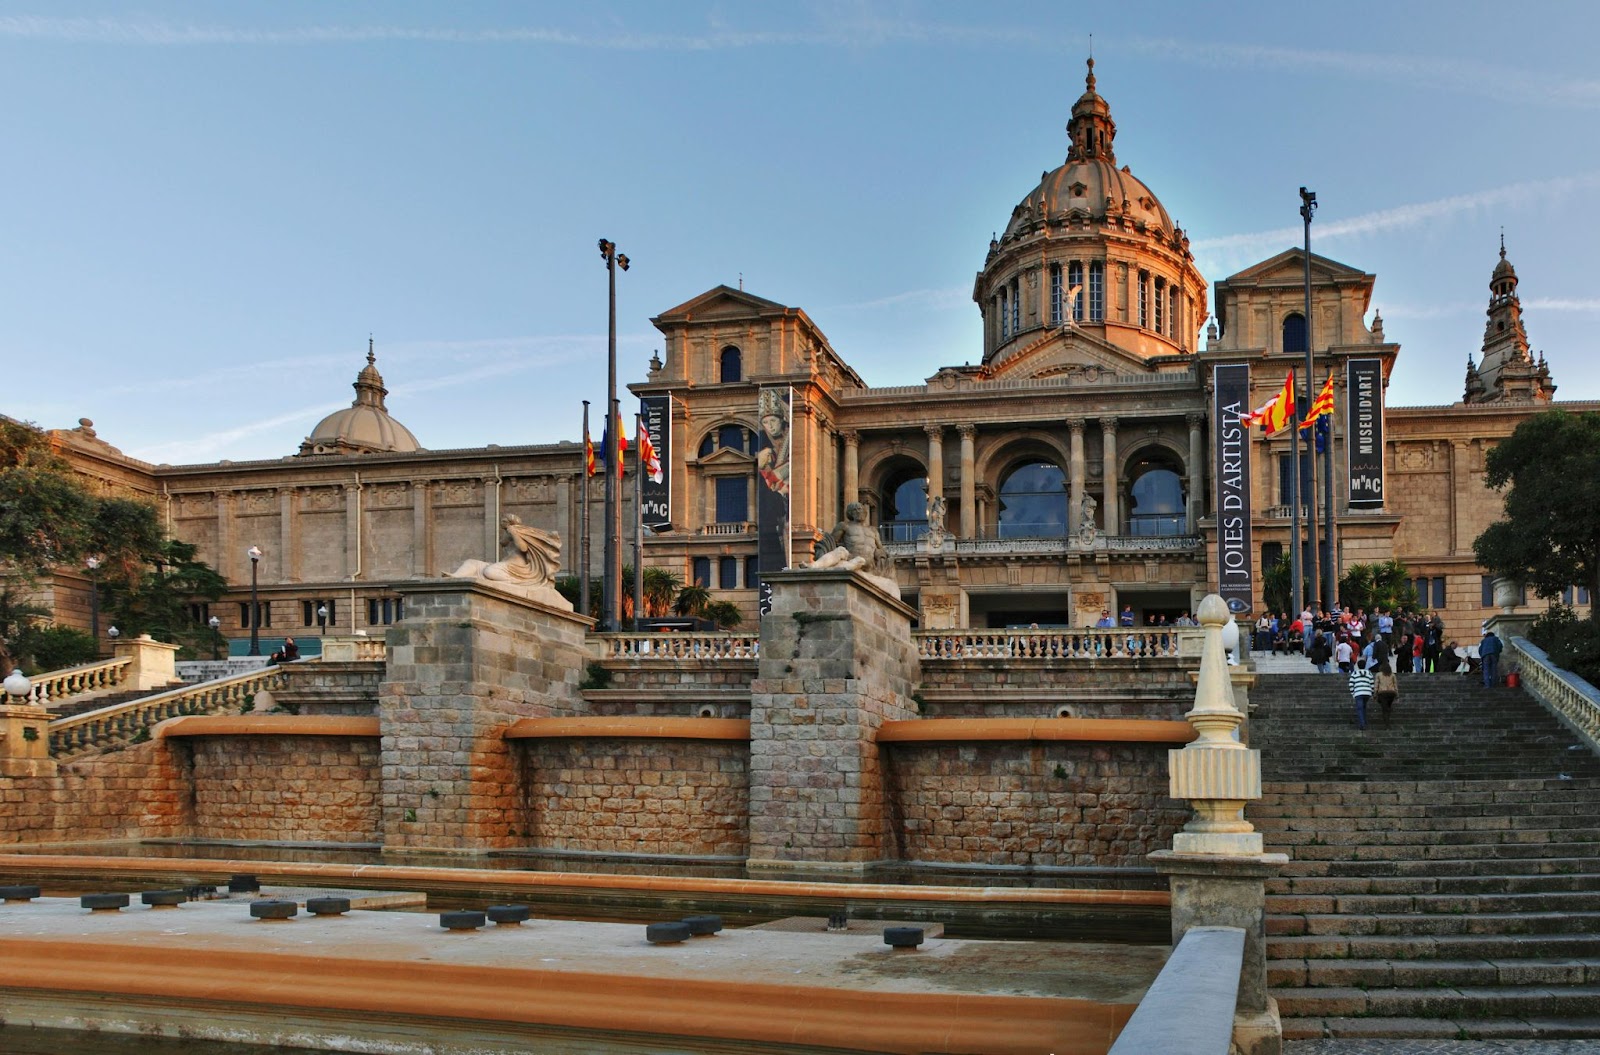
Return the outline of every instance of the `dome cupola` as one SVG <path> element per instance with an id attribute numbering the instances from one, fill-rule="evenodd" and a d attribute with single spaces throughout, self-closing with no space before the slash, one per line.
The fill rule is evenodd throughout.
<path id="1" fill-rule="evenodd" d="M 376 367 L 373 344 L 370 338 L 367 362 L 353 384 L 357 396 L 350 407 L 333 413 L 324 418 L 301 445 L 299 455 L 362 454 L 417 451 L 421 448 L 410 430 L 388 414 L 385 403 L 387 392 L 381 375 Z"/>

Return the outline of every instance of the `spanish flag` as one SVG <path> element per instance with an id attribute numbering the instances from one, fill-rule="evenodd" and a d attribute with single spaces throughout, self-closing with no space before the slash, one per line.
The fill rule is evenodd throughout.
<path id="1" fill-rule="evenodd" d="M 1331 416 L 1334 411 L 1334 380 L 1331 373 L 1322 388 L 1310 406 L 1306 416 L 1299 426 L 1300 430 L 1306 430 L 1324 416 Z"/>
<path id="2" fill-rule="evenodd" d="M 1260 424 L 1265 435 L 1271 436 L 1288 426 L 1294 417 L 1295 401 L 1294 371 L 1290 370 L 1281 391 L 1272 399 L 1253 412 L 1240 415 L 1239 422 L 1247 426 Z"/>

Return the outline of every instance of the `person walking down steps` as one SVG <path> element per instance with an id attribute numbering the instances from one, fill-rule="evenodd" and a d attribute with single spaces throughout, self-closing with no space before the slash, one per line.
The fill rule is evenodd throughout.
<path id="1" fill-rule="evenodd" d="M 1371 671 L 1358 664 L 1349 673 L 1349 686 L 1355 709 L 1356 726 L 1363 732 L 1367 730 L 1367 709 L 1374 691 L 1374 677 Z"/>

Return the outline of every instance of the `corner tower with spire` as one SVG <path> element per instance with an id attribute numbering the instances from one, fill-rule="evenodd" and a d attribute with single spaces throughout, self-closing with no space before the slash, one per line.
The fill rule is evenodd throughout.
<path id="1" fill-rule="evenodd" d="M 1481 360 L 1475 368 L 1469 357 L 1464 403 L 1502 402 L 1551 402 L 1556 388 L 1542 354 L 1536 361 L 1531 353 L 1517 293 L 1518 277 L 1507 256 L 1502 233 L 1498 261 L 1491 275 L 1489 304 Z"/>

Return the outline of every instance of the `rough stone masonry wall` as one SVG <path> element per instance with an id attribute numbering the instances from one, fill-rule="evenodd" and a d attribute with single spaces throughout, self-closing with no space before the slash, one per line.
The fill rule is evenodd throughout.
<path id="1" fill-rule="evenodd" d="M 585 640 L 587 620 L 462 581 L 441 580 L 412 583 L 403 589 L 407 618 L 390 630 L 388 678 L 380 688 L 379 718 L 382 731 L 381 803 L 386 849 L 485 850 L 519 845 L 520 771 L 502 732 L 520 717 L 574 716 L 582 707 L 577 687 L 589 658 Z"/>
<path id="2" fill-rule="evenodd" d="M 1167 798 L 1167 744 L 1115 744 L 1080 742 L 1045 743 L 895 744 L 889 762 L 891 795 L 897 808 L 897 844 L 903 860 L 922 862 L 1060 866 L 1146 867 L 1145 854 L 1166 847 L 1190 815 L 1186 804 Z"/>
<path id="3" fill-rule="evenodd" d="M 526 844 L 541 849 L 617 853 L 745 857 L 748 851 L 748 745 L 744 743 L 686 740 L 622 740 L 608 739 L 526 740 L 528 781 Z"/>
<path id="4" fill-rule="evenodd" d="M 187 752 L 164 741 L 155 741 L 62 764 L 54 776 L 12 778 L 0 783 L 0 845 L 179 837 L 189 834 Z"/>
<path id="5" fill-rule="evenodd" d="M 362 737 L 227 737 L 191 739 L 194 835 L 211 839 L 324 842 L 375 842 L 380 840 L 378 739 Z"/>

